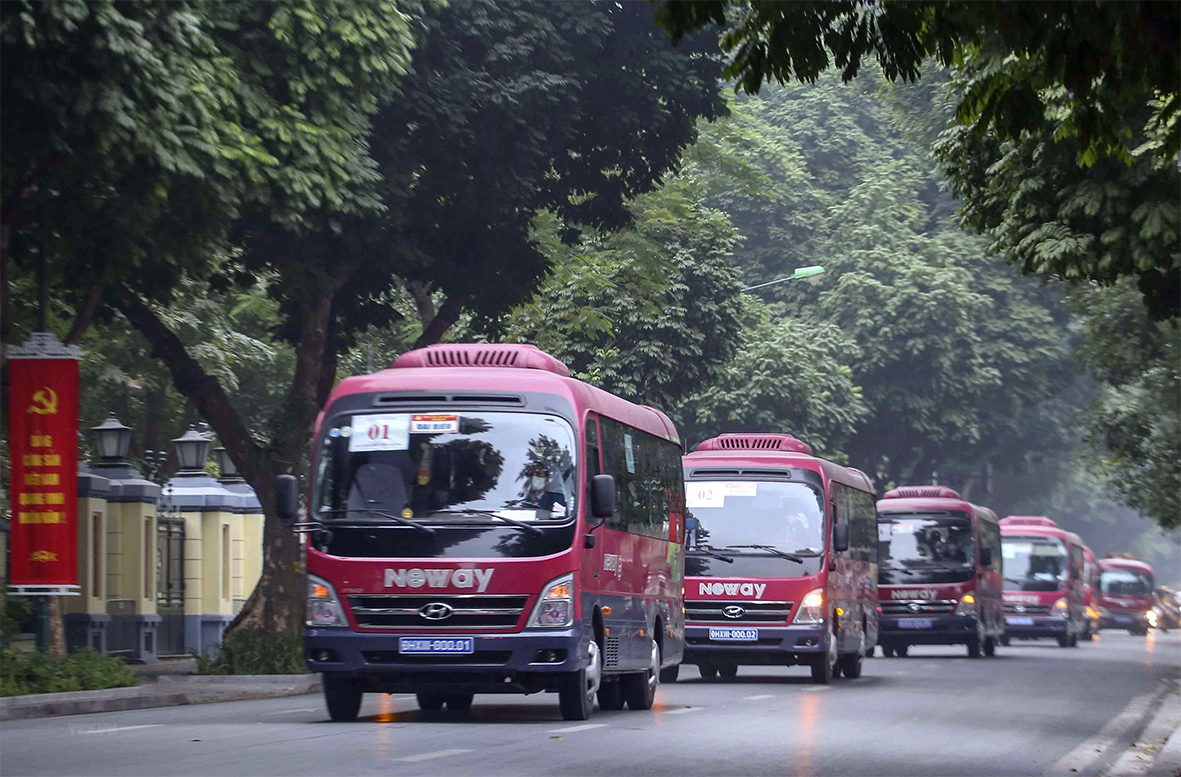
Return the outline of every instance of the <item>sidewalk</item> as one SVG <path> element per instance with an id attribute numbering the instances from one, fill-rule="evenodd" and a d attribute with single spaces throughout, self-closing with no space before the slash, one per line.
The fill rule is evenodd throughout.
<path id="1" fill-rule="evenodd" d="M 1181 777 L 1181 694 L 1174 680 L 1163 697 L 1159 706 L 1137 738 L 1106 772 L 1104 777 Z"/>
<path id="2" fill-rule="evenodd" d="M 141 683 L 133 687 L 93 691 L 17 696 L 0 698 L 0 721 L 184 705 L 191 704 L 294 696 L 320 692 L 320 675 L 309 674 L 291 675 L 194 675 L 195 663 L 190 657 L 134 667 Z"/>

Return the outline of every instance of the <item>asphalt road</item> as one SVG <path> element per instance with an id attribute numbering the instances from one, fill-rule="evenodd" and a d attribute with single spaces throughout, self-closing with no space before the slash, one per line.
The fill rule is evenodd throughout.
<path id="1" fill-rule="evenodd" d="M 329 723 L 319 696 L 217 704 L 0 723 L 0 773 L 7 775 L 339 775 L 358 774 L 435 775 L 729 775 L 987 775 L 1098 774 L 1127 746 L 1151 711 L 1148 701 L 1181 673 L 1181 634 L 1152 634 L 1145 639 L 1108 631 L 1096 642 L 1065 650 L 1049 642 L 1015 643 L 990 659 L 968 660 L 961 648 L 912 648 L 910 657 L 867 660 L 862 678 L 814 686 L 803 668 L 743 668 L 734 682 L 704 682 L 693 667 L 683 668 L 680 682 L 659 688 L 656 708 L 649 712 L 595 712 L 587 723 L 562 722 L 553 696 L 477 696 L 471 713 L 420 713 L 412 696 L 369 696 L 356 723 Z"/>

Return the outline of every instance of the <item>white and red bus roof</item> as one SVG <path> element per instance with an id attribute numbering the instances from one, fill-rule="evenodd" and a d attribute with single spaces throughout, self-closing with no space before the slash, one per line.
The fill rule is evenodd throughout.
<path id="1" fill-rule="evenodd" d="M 326 404 L 326 408 L 342 397 L 351 395 L 420 391 L 445 393 L 451 391 L 553 394 L 568 399 L 581 420 L 587 411 L 593 411 L 645 432 L 679 443 L 678 431 L 667 415 L 657 409 L 633 403 L 571 377 L 568 368 L 554 357 L 529 344 L 444 344 L 413 350 L 399 356 L 391 368 L 371 374 L 345 378 L 333 391 Z"/>
<path id="2" fill-rule="evenodd" d="M 758 470 L 793 467 L 822 473 L 829 480 L 870 492 L 874 491 L 873 483 L 866 474 L 855 468 L 845 467 L 813 455 L 811 447 L 789 434 L 771 433 L 727 433 L 705 440 L 683 459 L 685 467 L 715 467 L 726 470 L 730 474 L 742 474 L 742 468 L 749 467 Z"/>
<path id="3" fill-rule="evenodd" d="M 1154 571 L 1151 565 L 1145 562 L 1139 560 L 1120 557 L 1106 557 L 1098 561 L 1100 569 L 1104 570 L 1115 569 L 1123 569 L 1144 572 L 1154 577 Z"/>
<path id="4" fill-rule="evenodd" d="M 966 513 L 980 519 L 996 523 L 997 519 L 995 513 L 990 509 L 965 501 L 959 493 L 946 486 L 920 485 L 922 486 L 902 486 L 886 492 L 877 503 L 877 511 L 882 514 L 936 512 L 942 511 Z"/>
<path id="5" fill-rule="evenodd" d="M 999 522 L 1002 536 L 1042 536 L 1062 539 L 1081 548 L 1086 547 L 1078 534 L 1064 530 L 1051 519 L 1045 516 L 1029 516 L 1013 515 L 1003 519 Z"/>

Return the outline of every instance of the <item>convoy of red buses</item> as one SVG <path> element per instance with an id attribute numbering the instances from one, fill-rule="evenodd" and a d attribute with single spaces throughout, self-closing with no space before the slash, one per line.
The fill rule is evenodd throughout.
<path id="1" fill-rule="evenodd" d="M 1099 611 L 1101 627 L 1125 629 L 1136 635 L 1146 635 L 1149 627 L 1148 612 L 1154 605 L 1153 593 L 1155 589 L 1153 570 L 1151 566 L 1143 562 L 1127 558 L 1109 557 L 1099 561 L 1098 588 L 1096 602 Z"/>
<path id="2" fill-rule="evenodd" d="M 454 344 L 409 351 L 383 372 L 345 379 L 334 389 L 316 423 L 305 520 L 292 527 L 306 534 L 306 663 L 321 679 L 331 719 L 355 720 L 365 693 L 410 692 L 423 710 L 468 710 L 475 694 L 556 692 L 562 717 L 588 719 L 596 700 L 603 710 L 651 709 L 659 682 L 676 681 L 681 663 L 695 664 L 703 678 L 734 678 L 740 665 L 805 665 L 818 683 L 861 675 L 863 660 L 881 643 L 884 655 L 906 656 L 910 645 L 965 644 L 970 657 L 993 655 L 997 642 L 1050 636 L 1066 647 L 1091 637 L 1100 625 L 1146 634 L 1154 587 L 1151 566 L 1130 559 L 1108 558 L 1098 563 L 1079 538 L 1043 516 L 997 516 L 942 486 L 897 487 L 876 501 L 873 484 L 863 472 L 816 457 L 809 446 L 788 434 L 721 434 L 686 455 L 669 417 L 571 378 L 565 365 L 529 344 Z M 282 474 L 275 485 L 279 517 L 292 522 L 300 510 L 296 477 Z"/>
<path id="3" fill-rule="evenodd" d="M 477 693 L 557 692 L 564 719 L 586 720 L 596 697 L 603 709 L 650 709 L 662 668 L 677 667 L 683 654 L 684 497 L 679 437 L 668 417 L 571 378 L 565 365 L 530 345 L 432 345 L 403 354 L 388 371 L 346 379 L 335 388 L 317 422 L 307 512 L 307 617 L 304 653 L 310 670 L 323 673 L 323 689 L 332 720 L 355 720 L 364 692 L 414 692 L 422 709 L 466 710 Z M 281 516 L 293 517 L 298 497 L 294 477 L 281 476 L 277 494 Z"/>
<path id="4" fill-rule="evenodd" d="M 734 678 L 740 665 L 808 665 L 814 682 L 828 683 L 841 673 L 853 679 L 861 674 L 863 656 L 873 648 L 878 634 L 874 487 L 865 473 L 815 457 L 809 447 L 788 434 L 725 434 L 705 441 L 684 458 L 686 517 L 685 663 L 696 664 L 703 678 Z"/>
<path id="5" fill-rule="evenodd" d="M 1010 516 L 1001 520 L 1004 585 L 1005 634 L 1001 643 L 1007 645 L 1011 639 L 1055 638 L 1062 647 L 1074 647 L 1085 627 L 1084 582 L 1084 547 L 1079 535 L 1062 530 L 1055 522 L 1045 516 Z"/>
<path id="6" fill-rule="evenodd" d="M 990 510 L 964 501 L 956 491 L 944 486 L 908 486 L 889 491 L 877 502 L 880 616 L 878 641 L 885 656 L 906 655 L 910 645 L 965 644 L 969 657 L 992 656 L 1006 629 L 1002 600 L 1001 534 L 995 514 Z"/>

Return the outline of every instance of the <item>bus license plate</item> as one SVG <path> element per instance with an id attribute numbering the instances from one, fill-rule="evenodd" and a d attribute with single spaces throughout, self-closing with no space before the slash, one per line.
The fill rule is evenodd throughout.
<path id="1" fill-rule="evenodd" d="M 758 640 L 758 629 L 731 628 L 709 628 L 709 639 L 712 641 L 732 641 L 753 642 Z"/>
<path id="2" fill-rule="evenodd" d="M 1009 625 L 1015 625 L 1030 626 L 1034 624 L 1033 618 L 1029 617 L 1006 617 L 1006 623 Z"/>
<path id="3" fill-rule="evenodd" d="M 437 654 L 470 654 L 474 652 L 474 637 L 451 637 L 445 638 L 433 637 L 429 638 L 409 637 L 400 637 L 399 642 L 399 653 L 406 655 Z"/>
<path id="4" fill-rule="evenodd" d="M 899 628 L 904 629 L 923 629 L 932 628 L 932 619 L 899 619 Z"/>

